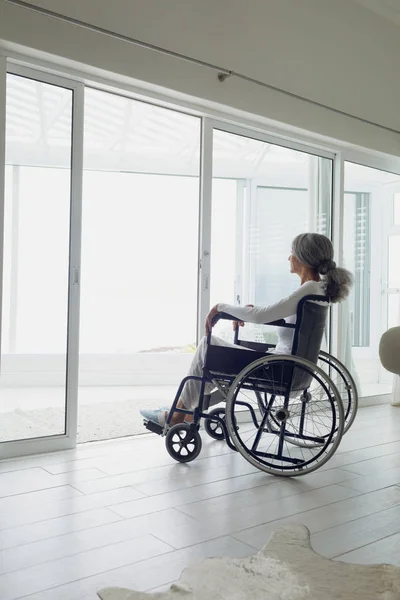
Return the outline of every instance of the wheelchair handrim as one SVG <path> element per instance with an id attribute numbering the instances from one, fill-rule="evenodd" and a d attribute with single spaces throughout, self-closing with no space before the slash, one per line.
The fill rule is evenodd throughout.
<path id="1" fill-rule="evenodd" d="M 242 456 L 255 467 L 275 475 L 290 476 L 307 474 L 319 468 L 328 461 L 337 449 L 344 431 L 344 411 L 340 395 L 334 383 L 320 367 L 304 359 L 288 355 L 281 355 L 277 356 L 269 356 L 256 360 L 240 372 L 233 382 L 228 393 L 226 409 L 227 427 L 233 443 Z M 320 454 L 308 461 L 300 467 L 290 466 L 286 468 L 266 465 L 264 461 L 255 458 L 246 447 L 235 429 L 232 425 L 234 416 L 235 392 L 239 388 L 241 381 L 245 379 L 252 370 L 273 363 L 291 363 L 295 366 L 300 366 L 311 374 L 325 390 L 330 402 L 335 421 L 337 420 L 337 428 L 332 431 L 330 437 L 336 436 L 332 441 L 328 440 Z M 318 461 L 318 458 L 329 445 L 330 447 L 326 455 Z M 330 393 L 326 387 L 327 383 L 331 389 Z M 312 465 L 315 460 L 316 464 Z"/>
<path id="2" fill-rule="evenodd" d="M 355 419 L 358 408 L 358 390 L 354 378 L 344 364 L 339 360 L 328 353 L 320 350 L 319 359 L 329 365 L 330 363 L 333 367 L 346 383 L 349 383 L 353 394 L 348 409 L 345 413 L 344 434 L 350 429 Z"/>

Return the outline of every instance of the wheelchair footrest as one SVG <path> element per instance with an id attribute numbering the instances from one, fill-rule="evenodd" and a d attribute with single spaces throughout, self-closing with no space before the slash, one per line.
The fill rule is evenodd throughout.
<path id="1" fill-rule="evenodd" d="M 162 435 L 164 428 L 163 426 L 150 420 L 144 420 L 143 424 L 148 430 L 155 433 L 159 435 Z"/>

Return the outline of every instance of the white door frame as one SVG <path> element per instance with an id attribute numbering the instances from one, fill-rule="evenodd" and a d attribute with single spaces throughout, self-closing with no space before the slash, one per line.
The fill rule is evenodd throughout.
<path id="1" fill-rule="evenodd" d="M 208 124 L 214 129 L 264 142 L 278 146 L 326 158 L 334 159 L 336 153 L 320 149 L 314 146 L 303 143 L 290 141 L 253 129 L 243 126 L 239 126 L 214 119 L 208 119 L 207 117 Z"/>
<path id="2" fill-rule="evenodd" d="M 211 225 L 212 203 L 213 155 L 213 127 L 208 119 L 202 119 L 201 132 L 200 189 L 199 214 L 199 242 L 198 246 L 199 250 L 198 267 L 198 300 L 197 323 L 197 344 L 204 335 L 204 327 L 205 319 L 210 307 L 211 247 Z"/>
<path id="3" fill-rule="evenodd" d="M 2 314 L 3 284 L 3 265 L 4 243 L 4 218 L 5 196 L 5 148 L 6 126 L 6 88 L 7 66 L 7 62 L 6 58 L 0 55 L 0 374 L 1 372 L 1 364 Z"/>
<path id="4" fill-rule="evenodd" d="M 382 279 L 382 315 L 381 332 L 385 331 L 389 327 L 388 320 L 389 315 L 388 310 L 388 302 L 390 297 L 396 297 L 398 303 L 400 298 L 400 289 L 398 286 L 394 287 L 389 286 L 392 282 L 389 279 L 389 241 L 392 236 L 400 236 L 400 224 L 394 223 L 394 193 L 400 193 L 400 181 L 397 183 L 389 183 L 384 185 L 383 189 L 385 210 L 383 215 L 382 240 L 382 245 L 383 251 L 381 259 Z M 390 382 L 392 378 L 388 372 L 381 366 L 379 375 L 380 379 L 385 382 Z M 399 318 L 399 311 L 396 316 Z"/>
<path id="5" fill-rule="evenodd" d="M 0 107 L 0 316 L 2 312 L 2 284 L 4 221 L 4 208 L 5 192 L 4 188 L 5 164 L 5 126 L 6 76 L 6 72 L 71 90 L 73 94 L 72 115 L 71 175 L 70 196 L 69 285 L 68 294 L 67 366 L 66 383 L 66 405 L 65 434 L 0 443 L 0 458 L 4 458 L 72 448 L 76 447 L 78 402 L 79 320 L 81 234 L 82 186 L 83 153 L 84 87 L 81 83 L 33 69 L 13 64 L 7 64 L 6 59 L 0 56 L 0 81 Z"/>

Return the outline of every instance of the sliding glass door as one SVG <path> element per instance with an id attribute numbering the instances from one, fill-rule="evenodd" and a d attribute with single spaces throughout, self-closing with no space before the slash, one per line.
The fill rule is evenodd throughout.
<path id="1" fill-rule="evenodd" d="M 344 220 L 344 256 L 347 267 L 354 273 L 355 279 L 354 286 L 348 303 L 344 306 L 342 322 L 343 340 L 347 340 L 348 352 L 360 389 L 360 395 L 365 397 L 378 396 L 390 393 L 392 385 L 392 376 L 381 367 L 378 350 L 381 336 L 387 328 L 400 325 L 400 283 L 399 266 L 400 238 L 400 175 L 345 161 Z"/>
<path id="2" fill-rule="evenodd" d="M 82 238 L 82 282 L 80 342 L 79 403 L 79 442 L 146 433 L 139 410 L 149 406 L 170 405 L 179 382 L 186 373 L 196 343 L 198 255 L 200 147 L 200 119 L 133 99 L 88 88 L 85 94 L 85 115 Z"/>
<path id="3" fill-rule="evenodd" d="M 74 154 L 74 126 L 78 119 L 76 104 L 77 89 L 56 78 L 39 79 L 26 70 L 6 74 L 6 123 L 4 221 L 1 225 L 3 234 L 0 389 L 0 456 L 41 449 L 63 447 L 74 443 L 74 428 L 69 409 L 76 405 L 76 375 L 72 353 L 76 354 L 78 305 L 79 243 L 72 244 L 71 239 L 79 240 L 79 185 L 73 178 L 80 152 Z"/>

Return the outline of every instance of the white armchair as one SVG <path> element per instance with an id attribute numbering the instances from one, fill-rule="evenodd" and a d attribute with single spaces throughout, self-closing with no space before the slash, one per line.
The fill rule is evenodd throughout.
<path id="1" fill-rule="evenodd" d="M 395 375 L 394 379 L 392 395 L 392 405 L 400 405 L 400 327 L 395 327 L 386 331 L 381 338 L 379 348 L 379 354 L 382 365 L 384 368 Z"/>

